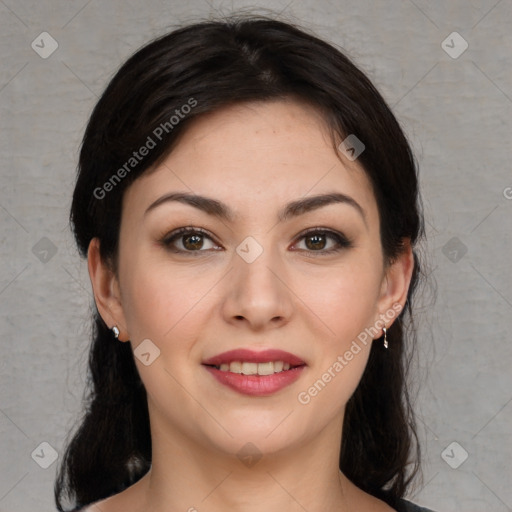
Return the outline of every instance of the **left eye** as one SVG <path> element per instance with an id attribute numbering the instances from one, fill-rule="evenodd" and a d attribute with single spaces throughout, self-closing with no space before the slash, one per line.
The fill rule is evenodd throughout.
<path id="1" fill-rule="evenodd" d="M 348 248 L 352 245 L 344 235 L 338 233 L 326 230 L 314 230 L 302 235 L 299 240 L 305 240 L 306 249 L 300 249 L 311 252 L 330 253 L 338 251 L 344 248 Z M 329 239 L 335 242 L 327 249 Z"/>

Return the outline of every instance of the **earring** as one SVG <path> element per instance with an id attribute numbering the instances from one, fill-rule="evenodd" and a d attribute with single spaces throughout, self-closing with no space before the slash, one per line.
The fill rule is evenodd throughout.
<path id="1" fill-rule="evenodd" d="M 113 326 L 111 329 L 115 338 L 118 339 L 120 332 L 117 326 Z"/>
<path id="2" fill-rule="evenodd" d="M 383 344 L 385 349 L 388 349 L 387 332 L 387 331 L 386 327 L 383 327 L 384 340 Z"/>

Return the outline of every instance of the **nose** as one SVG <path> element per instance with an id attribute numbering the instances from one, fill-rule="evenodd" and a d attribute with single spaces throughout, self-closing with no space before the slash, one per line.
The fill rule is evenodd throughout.
<path id="1" fill-rule="evenodd" d="M 289 280 L 277 254 L 270 250 L 264 250 L 257 259 L 249 263 L 237 254 L 234 255 L 233 270 L 229 273 L 226 295 L 223 305 L 223 314 L 226 321 L 238 326 L 244 323 L 255 331 L 278 327 L 290 322 L 293 310 L 293 294 Z"/>

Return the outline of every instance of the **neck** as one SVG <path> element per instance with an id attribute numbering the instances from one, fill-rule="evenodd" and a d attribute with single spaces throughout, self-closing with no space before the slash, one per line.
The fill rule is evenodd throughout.
<path id="1" fill-rule="evenodd" d="M 153 460 L 151 469 L 135 486 L 141 499 L 141 509 L 162 512 L 170 510 L 222 512 L 226 510 L 242 510 L 246 512 L 269 512 L 286 510 L 292 512 L 324 512 L 328 511 L 348 512 L 350 499 L 355 486 L 340 472 L 338 464 L 339 444 L 341 440 L 339 425 L 333 425 L 333 434 L 337 430 L 338 446 L 333 441 L 333 436 L 324 431 L 313 440 L 270 454 L 256 454 L 256 448 L 247 445 L 244 455 L 238 456 L 200 446 L 175 432 L 170 436 L 153 428 Z"/>

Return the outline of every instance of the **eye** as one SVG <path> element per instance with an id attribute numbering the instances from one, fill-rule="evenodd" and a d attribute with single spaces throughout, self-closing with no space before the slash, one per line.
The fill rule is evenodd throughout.
<path id="1" fill-rule="evenodd" d="M 176 253 L 198 253 L 221 249 L 219 245 L 216 245 L 211 236 L 204 230 L 200 228 L 184 227 L 176 230 L 165 236 L 160 242 L 169 250 Z M 317 255 L 324 255 L 334 253 L 352 247 L 352 242 L 341 233 L 329 230 L 318 228 L 312 228 L 300 236 L 298 240 L 304 240 L 305 248 L 297 249 L 311 253 L 320 253 Z"/>
<path id="2" fill-rule="evenodd" d="M 304 240 L 306 248 L 302 249 L 311 253 L 329 254 L 337 252 L 347 248 L 352 247 L 352 242 L 346 238 L 343 234 L 329 230 L 314 228 L 304 233 L 300 236 L 299 240 Z M 329 239 L 331 243 L 329 248 Z"/>
<path id="3" fill-rule="evenodd" d="M 183 253 L 203 252 L 213 250 L 218 250 L 218 246 L 213 243 L 213 239 L 207 234 L 207 232 L 199 228 L 184 227 L 174 231 L 162 239 L 161 243 L 170 250 L 174 252 Z M 205 240 L 209 240 L 211 243 L 205 242 Z"/>

